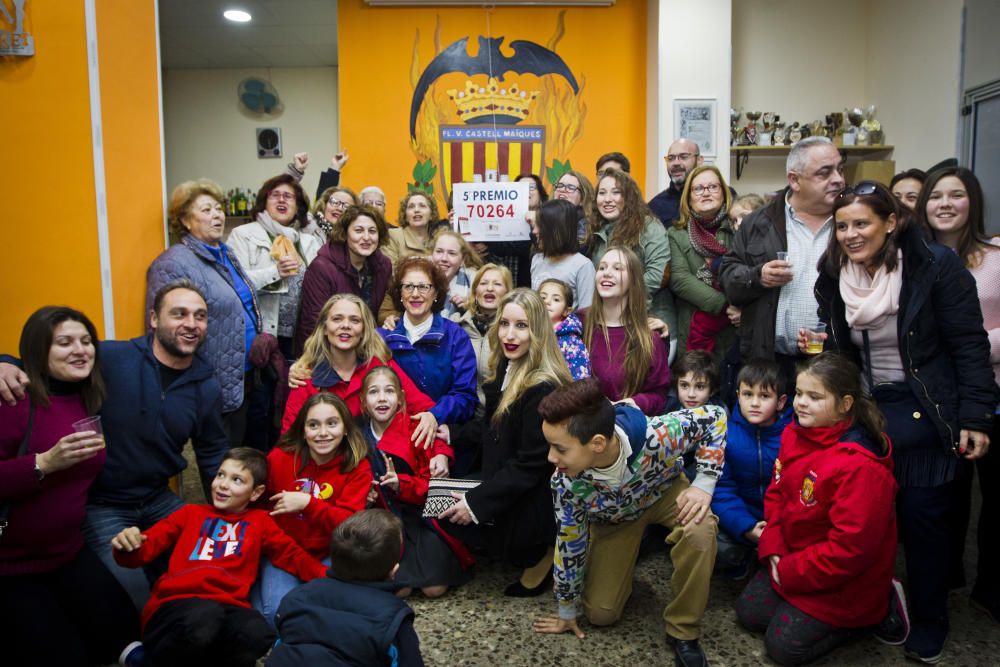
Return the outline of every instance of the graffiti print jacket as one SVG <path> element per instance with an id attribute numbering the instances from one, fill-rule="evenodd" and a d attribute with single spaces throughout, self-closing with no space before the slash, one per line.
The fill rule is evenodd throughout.
<path id="1" fill-rule="evenodd" d="M 696 453 L 698 473 L 692 485 L 712 495 L 723 468 L 727 421 L 725 409 L 715 406 L 687 409 L 648 419 L 638 409 L 619 404 L 616 408 L 616 436 L 631 449 L 623 478 L 618 484 L 595 478 L 595 469 L 589 469 L 574 478 L 558 471 L 551 479 L 558 532 L 554 563 L 555 587 L 560 619 L 576 619 L 577 602 L 582 596 L 590 522 L 617 523 L 634 520 L 666 494 L 676 476 L 683 474 L 683 454 L 691 450 Z"/>

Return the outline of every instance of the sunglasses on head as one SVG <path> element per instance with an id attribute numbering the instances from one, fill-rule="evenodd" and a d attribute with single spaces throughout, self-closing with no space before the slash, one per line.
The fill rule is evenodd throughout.
<path id="1" fill-rule="evenodd" d="M 838 198 L 843 198 L 850 195 L 864 196 L 874 194 L 877 189 L 877 183 L 873 181 L 863 181 L 854 186 L 847 186 L 839 193 Z"/>

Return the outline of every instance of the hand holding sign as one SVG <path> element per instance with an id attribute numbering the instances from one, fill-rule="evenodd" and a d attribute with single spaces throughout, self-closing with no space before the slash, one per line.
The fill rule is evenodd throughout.
<path id="1" fill-rule="evenodd" d="M 526 241 L 530 239 L 530 228 L 526 221 L 528 210 L 529 188 L 527 183 L 503 182 L 463 183 L 455 184 L 453 197 L 456 228 L 468 242 L 511 241 Z"/>

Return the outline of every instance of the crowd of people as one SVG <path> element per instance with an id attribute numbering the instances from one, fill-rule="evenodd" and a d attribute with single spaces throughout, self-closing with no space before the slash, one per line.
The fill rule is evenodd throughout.
<path id="1" fill-rule="evenodd" d="M 321 176 L 314 207 L 300 184 L 310 162 L 306 153 L 260 187 L 248 221 L 227 232 L 221 187 L 206 179 L 177 185 L 168 204 L 173 243 L 147 269 L 146 334 L 128 341 L 101 341 L 88 315 L 68 306 L 42 306 L 25 322 L 17 354 L 0 358 L 0 633 L 12 664 L 232 665 L 353 664 L 423 665 L 407 595 L 438 598 L 469 581 L 483 556 L 509 563 L 521 573 L 501 595 L 526 598 L 554 591 L 557 614 L 534 619 L 535 632 L 585 635 L 583 627 L 614 625 L 628 602 L 643 540 L 664 539 L 673 567 L 664 628 L 680 667 L 709 664 L 699 641 L 713 577 L 748 581 L 734 612 L 779 664 L 806 664 L 844 644 L 871 635 L 925 664 L 940 661 L 948 633 L 948 591 L 965 586 L 964 551 L 976 473 L 982 495 L 972 605 L 999 621 L 997 452 L 1000 394 L 1000 239 L 986 235 L 982 188 L 972 171 L 955 166 L 903 171 L 889 182 L 845 183 L 843 156 L 827 138 L 809 137 L 790 148 L 784 190 L 739 196 L 689 139 L 677 139 L 666 155 L 670 183 L 647 203 L 621 152 L 600 157 L 595 178 L 568 170 L 547 191 L 540 176 L 528 173 L 530 241 L 473 243 L 454 230 L 431 194 L 412 189 L 400 202 L 394 226 L 386 222 L 386 195 L 374 185 L 355 192 L 339 184 L 349 156 L 341 150 Z M 169 484 L 187 465 L 182 450 L 191 441 L 208 504 L 184 504 Z M 896 571 L 897 544 L 902 546 L 906 573 Z"/>

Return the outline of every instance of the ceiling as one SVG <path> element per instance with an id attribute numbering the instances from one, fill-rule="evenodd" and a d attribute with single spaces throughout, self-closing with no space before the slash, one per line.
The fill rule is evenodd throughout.
<path id="1" fill-rule="evenodd" d="M 159 23 L 162 67 L 166 69 L 336 66 L 337 62 L 337 0 L 159 0 Z M 226 20 L 222 15 L 225 9 L 241 9 L 252 14 L 252 22 L 239 24 Z"/>

